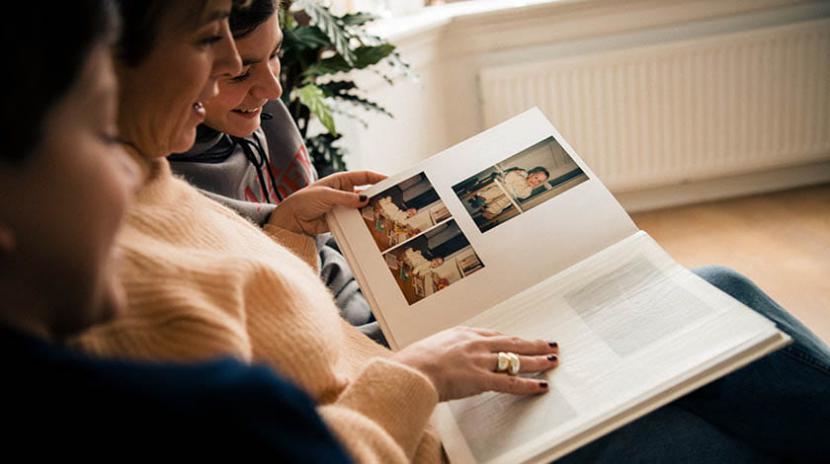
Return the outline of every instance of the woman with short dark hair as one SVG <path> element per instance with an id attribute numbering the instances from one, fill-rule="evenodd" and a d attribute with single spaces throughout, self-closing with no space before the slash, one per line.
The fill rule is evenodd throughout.
<path id="1" fill-rule="evenodd" d="M 140 181 L 138 168 L 120 147 L 116 125 L 117 90 L 110 49 L 117 30 L 113 5 L 107 0 L 77 0 L 49 4 L 49 15 L 41 15 L 41 2 L 23 2 L 14 6 L 17 21 L 7 21 L 0 32 L 6 44 L 25 42 L 9 49 L 4 63 L 9 67 L 2 93 L 2 134 L 7 143 L 0 153 L 0 361 L 3 367 L 0 401 L 3 424 L 3 453 L 7 460 L 99 460 L 179 458 L 200 460 L 222 458 L 250 460 L 264 457 L 287 462 L 346 462 L 350 461 L 316 414 L 312 401 L 302 392 L 263 367 L 251 367 L 230 359 L 191 365 L 137 363 L 123 360 L 93 358 L 64 347 L 65 340 L 90 327 L 111 320 L 126 308 L 118 274 L 119 256 L 112 248 L 125 211 Z M 37 17 L 36 34 L 30 21 L 22 20 Z"/>

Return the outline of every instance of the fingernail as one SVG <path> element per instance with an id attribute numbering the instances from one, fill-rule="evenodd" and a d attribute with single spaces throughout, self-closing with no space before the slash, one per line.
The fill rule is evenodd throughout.
<path id="1" fill-rule="evenodd" d="M 551 355 L 547 356 L 547 358 L 549 361 L 554 362 L 558 360 L 558 357 L 555 355 Z"/>
<path id="2" fill-rule="evenodd" d="M 546 389 L 549 388 L 548 382 L 540 382 L 539 385 L 542 389 Z"/>
<path id="3" fill-rule="evenodd" d="M 556 342 L 548 342 L 548 345 L 552 348 L 556 348 L 558 347 L 558 343 Z"/>
<path id="4" fill-rule="evenodd" d="M 359 198 L 360 202 L 365 202 L 367 200 L 367 196 L 365 195 L 359 195 Z"/>

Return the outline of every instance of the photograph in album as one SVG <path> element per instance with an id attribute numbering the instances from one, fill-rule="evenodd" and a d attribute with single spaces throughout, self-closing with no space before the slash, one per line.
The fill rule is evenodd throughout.
<path id="1" fill-rule="evenodd" d="M 384 254 L 384 259 L 406 300 L 410 305 L 434 294 L 485 267 L 455 222 L 451 220 L 437 226 L 389 251 Z"/>
<path id="2" fill-rule="evenodd" d="M 450 214 L 437 194 L 432 184 L 424 173 L 419 173 L 372 197 L 368 205 L 361 209 L 363 219 L 380 251 L 383 252 L 411 238 L 448 219 Z"/>
<path id="3" fill-rule="evenodd" d="M 587 176 L 552 136 L 538 143 L 453 186 L 453 190 L 462 202 L 481 232 L 485 232 L 588 180 Z"/>

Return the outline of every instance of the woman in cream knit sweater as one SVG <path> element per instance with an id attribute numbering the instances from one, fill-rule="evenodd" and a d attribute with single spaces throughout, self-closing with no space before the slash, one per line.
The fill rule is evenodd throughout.
<path id="1" fill-rule="evenodd" d="M 187 150 L 194 141 L 196 126 L 204 119 L 203 101 L 214 96 L 218 77 L 240 74 L 242 67 L 224 20 L 219 28 L 191 31 L 180 27 L 190 17 L 182 1 L 159 17 L 153 17 L 153 2 L 122 2 L 124 26 L 116 69 L 119 80 L 119 128 L 125 148 L 146 165 L 146 178 L 117 241 L 123 255 L 122 279 L 128 295 L 128 308 L 116 321 L 89 331 L 75 341 L 76 345 L 95 354 L 154 360 L 194 361 L 225 355 L 270 365 L 305 389 L 315 400 L 322 418 L 358 461 L 393 462 L 441 460 L 440 443 L 426 425 L 436 402 L 492 390 L 523 394 L 545 393 L 549 387 L 545 381 L 507 376 L 493 372 L 499 350 L 521 353 L 523 372 L 548 370 L 557 364 L 555 343 L 539 340 L 522 340 L 483 330 L 457 329 L 441 333 L 393 354 L 367 338 L 340 318 L 336 306 L 315 272 L 316 246 L 310 235 L 325 230 L 324 213 L 336 205 L 363 207 L 367 202 L 353 187 L 376 182 L 383 177 L 368 171 L 331 176 L 291 196 L 276 211 L 261 230 L 172 175 L 164 156 Z M 231 0 L 208 0 L 230 10 Z"/>
<path id="2" fill-rule="evenodd" d="M 122 276 L 128 295 L 128 310 L 115 321 L 87 332 L 75 343 L 93 353 L 152 360 L 198 360 L 226 355 L 270 365 L 305 389 L 315 401 L 319 414 L 355 459 L 361 462 L 433 462 L 441 459 L 440 443 L 426 424 L 436 402 L 492 390 L 522 394 L 546 393 L 546 382 L 494 373 L 499 350 L 520 353 L 524 372 L 540 371 L 556 367 L 558 348 L 554 342 L 516 339 L 485 330 L 460 329 L 443 332 L 393 354 L 363 336 L 339 317 L 334 303 L 314 270 L 316 247 L 309 235 L 324 230 L 323 214 L 336 204 L 361 208 L 366 202 L 353 187 L 378 181 L 382 177 L 365 171 L 327 178 L 287 198 L 261 230 L 171 175 L 165 154 L 187 150 L 204 115 L 201 103 L 215 94 L 216 79 L 239 76 L 244 72 L 223 20 L 218 28 L 185 32 L 194 2 L 167 3 L 162 0 L 135 2 L 123 0 L 124 28 L 117 69 L 121 86 L 119 127 L 126 148 L 145 164 L 147 177 L 118 242 L 124 258 Z M 793 461 L 819 460 L 829 453 L 823 434 L 830 416 L 827 399 L 830 352 L 825 345 L 751 283 L 729 271 L 708 268 L 698 274 L 772 320 L 793 337 L 796 343 L 638 420 L 565 458 L 568 462 L 667 461 L 734 462 L 772 457 Z M 230 0 L 205 0 L 211 8 L 230 9 Z M 278 60 L 271 71 L 278 74 Z"/>

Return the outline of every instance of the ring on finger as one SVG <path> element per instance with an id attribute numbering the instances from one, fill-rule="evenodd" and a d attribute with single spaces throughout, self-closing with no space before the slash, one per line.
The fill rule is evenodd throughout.
<path id="1" fill-rule="evenodd" d="M 509 352 L 507 354 L 509 358 L 509 367 L 508 374 L 513 376 L 518 375 L 521 365 L 519 357 L 515 353 Z"/>
<path id="2" fill-rule="evenodd" d="M 497 361 L 496 372 L 508 372 L 510 365 L 510 358 L 509 353 L 499 352 L 497 355 Z"/>

